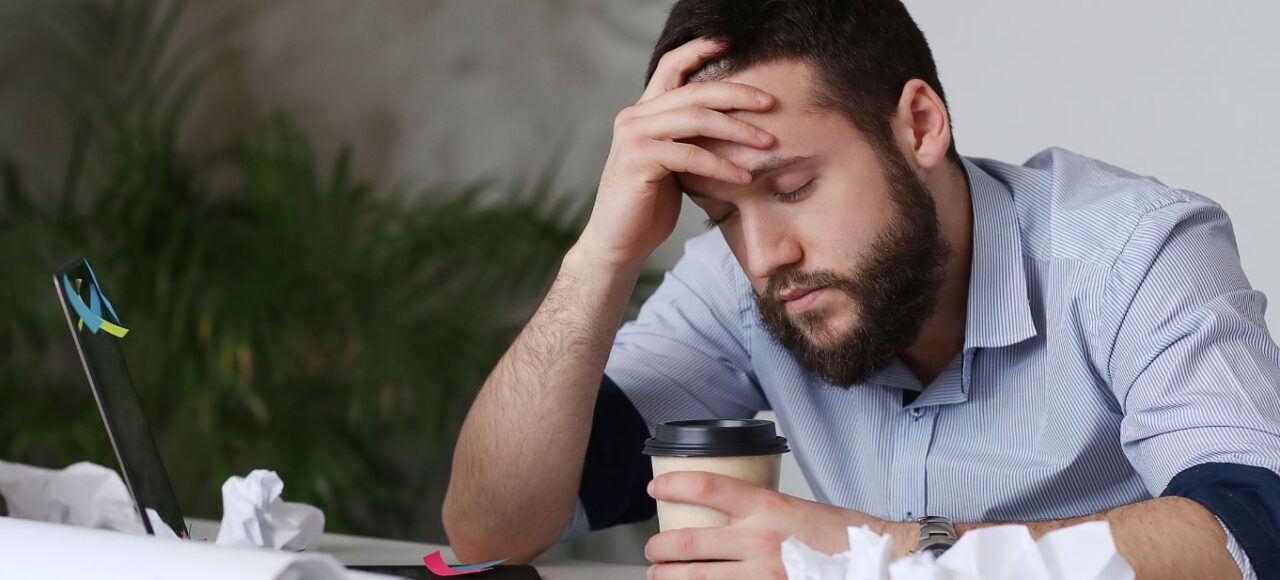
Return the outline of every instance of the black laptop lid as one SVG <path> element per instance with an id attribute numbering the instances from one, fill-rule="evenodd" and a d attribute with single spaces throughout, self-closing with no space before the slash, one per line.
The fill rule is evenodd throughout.
<path id="1" fill-rule="evenodd" d="M 186 536 L 185 521 L 132 382 L 121 348 L 121 341 L 130 339 L 114 310 L 103 294 L 87 261 L 81 258 L 54 275 L 55 286 L 91 388 L 96 400 L 125 480 L 148 533 L 154 533 L 145 508 L 151 508 L 180 536 Z"/>

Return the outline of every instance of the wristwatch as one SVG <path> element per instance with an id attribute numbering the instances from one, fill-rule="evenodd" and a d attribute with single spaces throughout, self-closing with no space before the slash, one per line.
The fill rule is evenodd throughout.
<path id="1" fill-rule="evenodd" d="M 931 553 L 935 558 L 940 556 L 957 541 L 958 535 L 952 521 L 947 518 L 939 516 L 924 516 L 916 521 L 921 525 L 921 529 L 918 543 L 914 551 L 918 553 Z"/>

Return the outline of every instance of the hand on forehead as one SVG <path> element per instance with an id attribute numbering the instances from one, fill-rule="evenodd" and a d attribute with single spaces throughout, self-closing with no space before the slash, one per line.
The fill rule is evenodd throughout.
<path id="1" fill-rule="evenodd" d="M 724 61 L 716 60 L 690 75 L 690 83 L 705 82 L 739 83 L 759 89 L 774 96 L 774 105 L 766 111 L 729 110 L 725 114 L 752 124 L 772 134 L 776 138 L 772 146 L 766 148 L 750 147 L 729 141 L 704 137 L 681 140 L 705 149 L 746 169 L 758 178 L 797 159 L 814 157 L 825 148 L 836 145 L 847 138 L 847 121 L 840 114 L 813 106 L 810 66 L 800 60 L 779 60 L 760 63 L 741 70 L 726 72 Z M 734 185 L 699 176 L 678 173 L 677 178 L 684 192 L 703 192 Z"/>

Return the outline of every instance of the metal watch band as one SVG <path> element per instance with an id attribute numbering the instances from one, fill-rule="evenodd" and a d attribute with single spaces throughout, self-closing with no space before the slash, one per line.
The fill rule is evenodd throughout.
<path id="1" fill-rule="evenodd" d="M 921 527 L 919 539 L 915 552 L 920 553 L 927 552 L 932 553 L 934 557 L 938 557 L 955 543 L 959 538 L 952 521 L 947 518 L 939 516 L 925 516 L 917 520 Z"/>

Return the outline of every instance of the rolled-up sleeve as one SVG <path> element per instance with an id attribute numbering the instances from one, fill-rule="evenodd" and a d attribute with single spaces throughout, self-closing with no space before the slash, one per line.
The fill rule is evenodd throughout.
<path id="1" fill-rule="evenodd" d="M 1219 206 L 1199 196 L 1190 195 L 1147 212 L 1137 224 L 1109 274 L 1098 332 L 1113 339 L 1105 369 L 1123 414 L 1120 430 L 1124 451 L 1153 496 L 1180 495 L 1199 501 L 1217 516 L 1228 532 L 1229 546 L 1246 579 L 1257 570 L 1262 578 L 1275 578 L 1280 572 L 1274 547 L 1279 544 L 1280 473 L 1280 352 L 1265 325 L 1266 296 L 1251 288 L 1241 268 L 1230 220 Z"/>
<path id="2" fill-rule="evenodd" d="M 642 454 L 643 440 L 651 435 L 655 425 L 669 420 L 711 418 L 749 418 L 769 406 L 752 373 L 748 351 L 743 340 L 742 320 L 749 307 L 750 289 L 718 231 L 712 231 L 686 242 L 685 253 L 642 307 L 636 319 L 623 325 L 616 336 L 598 396 L 579 492 L 579 504 L 559 540 L 564 541 L 585 532 L 646 519 L 654 515 L 654 503 L 644 490 L 652 474 L 648 458 Z"/>

